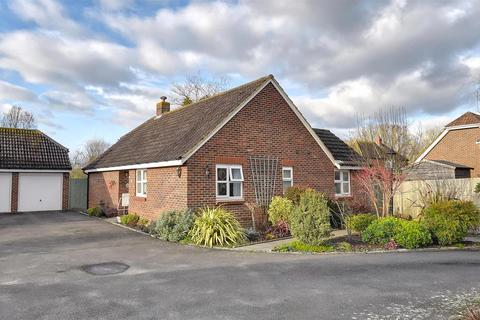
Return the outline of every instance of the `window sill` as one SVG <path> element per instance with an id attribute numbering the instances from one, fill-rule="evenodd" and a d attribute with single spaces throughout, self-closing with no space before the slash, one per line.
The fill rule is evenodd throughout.
<path id="1" fill-rule="evenodd" d="M 231 204 L 229 205 L 237 204 L 241 204 L 245 203 L 245 200 L 242 198 L 238 198 L 240 199 L 216 199 L 216 203 L 217 205 L 222 204 Z"/>
<path id="2" fill-rule="evenodd" d="M 135 196 L 131 198 L 131 200 L 139 202 L 144 202 L 148 199 L 147 198 L 146 196 Z"/>
<path id="3" fill-rule="evenodd" d="M 348 198 L 353 198 L 353 195 L 349 194 L 335 194 L 335 198 L 343 198 L 341 199 Z"/>

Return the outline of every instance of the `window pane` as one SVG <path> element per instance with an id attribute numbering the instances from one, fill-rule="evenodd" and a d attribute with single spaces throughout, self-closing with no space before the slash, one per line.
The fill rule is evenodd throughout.
<path id="1" fill-rule="evenodd" d="M 341 179 L 344 181 L 348 181 L 348 172 L 344 171 L 342 173 L 343 178 Z"/>
<path id="2" fill-rule="evenodd" d="M 283 172 L 283 178 L 286 179 L 291 179 L 291 170 L 289 169 L 284 169 Z"/>
<path id="3" fill-rule="evenodd" d="M 137 170 L 136 173 L 137 173 L 136 176 L 137 181 L 141 181 L 142 179 L 141 175 L 141 171 L 139 170 Z"/>
<path id="4" fill-rule="evenodd" d="M 227 194 L 227 184 L 225 183 L 218 183 L 217 185 L 218 191 L 218 195 L 221 196 L 226 196 Z"/>
<path id="5" fill-rule="evenodd" d="M 340 172 L 339 171 L 335 171 L 335 180 L 340 180 Z"/>
<path id="6" fill-rule="evenodd" d="M 147 192 L 147 184 L 145 181 L 143 184 L 143 194 L 146 194 Z"/>
<path id="7" fill-rule="evenodd" d="M 285 192 L 288 188 L 292 186 L 292 182 L 290 181 L 283 181 L 283 191 Z"/>
<path id="8" fill-rule="evenodd" d="M 142 170 L 143 174 L 143 181 L 146 181 L 147 179 L 147 170 Z"/>
<path id="9" fill-rule="evenodd" d="M 349 187 L 349 183 L 347 182 L 348 183 L 343 183 L 343 193 L 348 194 L 350 193 Z"/>
<path id="10" fill-rule="evenodd" d="M 233 182 L 235 183 L 230 183 L 230 196 L 233 197 L 240 197 L 241 195 L 241 182 Z"/>
<path id="11" fill-rule="evenodd" d="M 137 182 L 136 187 L 136 191 L 139 195 L 141 192 L 141 182 Z"/>
<path id="12" fill-rule="evenodd" d="M 341 183 L 335 183 L 335 193 L 337 194 L 341 194 Z"/>
<path id="13" fill-rule="evenodd" d="M 242 178 L 242 173 L 240 168 L 233 168 L 231 169 L 231 173 L 232 177 L 231 178 L 235 180 L 241 180 Z"/>
<path id="14" fill-rule="evenodd" d="M 225 168 L 218 168 L 217 171 L 217 180 L 220 181 L 227 181 L 227 169 Z"/>

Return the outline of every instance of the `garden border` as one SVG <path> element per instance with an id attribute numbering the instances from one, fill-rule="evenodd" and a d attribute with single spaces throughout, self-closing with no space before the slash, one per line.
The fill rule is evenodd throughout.
<path id="1" fill-rule="evenodd" d="M 284 252 L 270 251 L 250 250 L 244 249 L 249 245 L 245 245 L 232 248 L 222 247 L 213 247 L 201 246 L 193 244 L 184 244 L 176 242 L 171 242 L 159 239 L 152 235 L 143 231 L 104 219 L 99 217 L 91 216 L 81 210 L 75 211 L 88 217 L 95 218 L 109 224 L 133 231 L 146 236 L 162 241 L 173 244 L 189 246 L 205 249 L 224 250 L 229 251 L 244 252 L 264 254 L 273 254 L 296 255 L 337 255 L 360 254 L 378 254 L 401 253 L 424 252 L 435 252 L 458 251 L 480 251 L 480 246 L 476 247 L 468 247 L 464 248 L 452 247 L 429 248 L 407 249 L 402 248 L 393 250 L 378 250 L 359 252 L 352 251 L 346 252 L 337 251 L 333 252 Z M 262 243 L 272 242 L 277 240 L 270 240 Z"/>

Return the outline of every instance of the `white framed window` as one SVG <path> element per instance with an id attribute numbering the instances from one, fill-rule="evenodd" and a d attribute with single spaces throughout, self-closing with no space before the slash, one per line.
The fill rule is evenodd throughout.
<path id="1" fill-rule="evenodd" d="M 136 195 L 142 197 L 146 197 L 147 193 L 147 169 L 136 170 Z"/>
<path id="2" fill-rule="evenodd" d="M 335 187 L 335 194 L 338 196 L 346 196 L 350 195 L 350 171 L 348 170 L 335 170 L 335 179 L 334 183 Z"/>
<path id="3" fill-rule="evenodd" d="M 227 199 L 225 200 L 242 199 L 243 197 L 243 182 L 244 180 L 242 166 L 240 165 L 216 165 L 216 195 L 217 199 Z"/>
<path id="4" fill-rule="evenodd" d="M 283 191 L 285 193 L 287 189 L 293 186 L 293 168 L 291 167 L 283 167 L 282 170 Z"/>

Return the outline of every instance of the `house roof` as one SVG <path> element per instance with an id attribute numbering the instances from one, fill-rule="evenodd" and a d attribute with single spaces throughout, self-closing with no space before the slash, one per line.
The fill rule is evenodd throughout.
<path id="1" fill-rule="evenodd" d="M 68 154 L 68 149 L 64 147 L 40 131 L 35 129 L 21 129 L 0 127 L 0 169 L 58 170 L 70 170 L 71 166 Z"/>
<path id="2" fill-rule="evenodd" d="M 398 153 L 391 148 L 382 143 L 378 145 L 376 142 L 368 141 L 358 141 L 354 143 L 356 143 L 358 150 L 362 157 L 370 159 L 386 159 L 393 155 L 398 155 Z"/>
<path id="3" fill-rule="evenodd" d="M 325 129 L 313 129 L 316 134 L 325 145 L 331 153 L 336 161 L 338 161 L 344 165 L 360 165 L 360 156 L 342 140 L 334 134 L 329 130 Z"/>
<path id="4" fill-rule="evenodd" d="M 471 167 L 466 165 L 460 164 L 445 160 L 430 160 L 430 159 L 426 161 L 428 161 L 441 164 L 452 167 L 458 169 L 474 169 Z"/>
<path id="5" fill-rule="evenodd" d="M 122 137 L 104 153 L 91 163 L 86 166 L 84 170 L 104 168 L 179 160 L 183 158 L 205 139 L 246 100 L 271 80 L 273 76 L 269 75 L 195 103 L 173 110 L 158 117 L 153 117 Z"/>
<path id="6" fill-rule="evenodd" d="M 459 126 L 475 124 L 479 124 L 480 122 L 480 114 L 475 113 L 471 112 L 466 112 L 445 126 L 448 128 L 448 127 Z"/>

